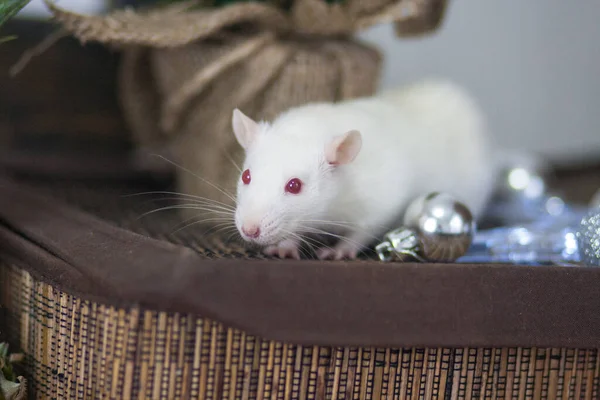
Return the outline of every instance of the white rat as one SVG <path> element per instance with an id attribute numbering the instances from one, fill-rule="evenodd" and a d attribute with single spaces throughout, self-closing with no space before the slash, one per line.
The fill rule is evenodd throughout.
<path id="1" fill-rule="evenodd" d="M 243 239 L 262 246 L 266 254 L 300 259 L 299 247 L 303 237 L 324 231 L 340 239 L 334 247 L 323 247 L 317 250 L 318 258 L 351 259 L 391 228 L 397 227 L 409 202 L 417 196 L 434 191 L 448 192 L 467 205 L 475 217 L 481 214 L 491 191 L 494 169 L 488 139 L 481 114 L 472 100 L 455 85 L 441 81 L 427 81 L 405 88 L 382 93 L 376 96 L 337 103 L 314 103 L 287 110 L 270 123 L 254 121 L 237 109 L 233 111 L 232 124 L 237 141 L 245 150 L 245 159 L 237 189 L 236 226 Z"/>

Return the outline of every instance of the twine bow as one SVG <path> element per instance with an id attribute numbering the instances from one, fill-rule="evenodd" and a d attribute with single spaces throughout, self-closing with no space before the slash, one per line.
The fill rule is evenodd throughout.
<path id="1" fill-rule="evenodd" d="M 436 29 L 442 21 L 446 6 L 446 0 L 348 0 L 342 4 L 338 3 L 329 4 L 322 0 L 295 0 L 289 12 L 284 12 L 272 5 L 258 2 L 235 3 L 221 8 L 199 9 L 200 1 L 195 0 L 159 8 L 142 13 L 137 13 L 130 9 L 120 10 L 106 16 L 84 16 L 61 9 L 50 0 L 44 0 L 57 21 L 83 42 L 90 40 L 121 45 L 131 44 L 155 47 L 170 47 L 184 45 L 209 36 L 225 27 L 235 24 L 248 23 L 270 30 L 280 32 L 291 31 L 298 35 L 337 36 L 346 36 L 380 23 L 395 23 L 398 36 L 414 36 L 428 33 Z"/>

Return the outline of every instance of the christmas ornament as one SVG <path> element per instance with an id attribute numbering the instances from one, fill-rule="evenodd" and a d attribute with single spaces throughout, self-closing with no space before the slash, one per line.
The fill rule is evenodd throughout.
<path id="1" fill-rule="evenodd" d="M 548 164 L 529 155 L 517 155 L 507 158 L 506 166 L 500 175 L 496 191 L 484 216 L 485 220 L 493 225 L 501 227 L 478 232 L 468 253 L 458 262 L 495 262 L 529 264 L 556 264 L 567 265 L 580 262 L 580 251 L 577 237 L 580 222 L 587 212 L 588 208 L 568 204 L 556 193 L 548 192 L 546 181 L 551 172 Z"/>
<path id="2" fill-rule="evenodd" d="M 548 191 L 546 179 L 551 175 L 551 170 L 548 164 L 541 159 L 528 154 L 512 154 L 505 158 L 506 162 L 504 167 L 499 175 L 497 185 L 483 219 L 494 226 L 510 226 L 535 223 L 545 219 L 554 221 L 560 219 L 567 225 L 579 222 L 588 209 L 567 204 L 559 194 Z"/>
<path id="3" fill-rule="evenodd" d="M 544 217 L 532 223 L 479 231 L 476 236 L 468 253 L 457 262 L 475 262 L 479 263 L 494 262 L 530 264 L 572 265 L 582 263 L 586 265 L 600 266 L 600 208 L 594 208 L 574 207 L 570 214 L 557 217 Z"/>
<path id="4" fill-rule="evenodd" d="M 576 235 L 582 262 L 587 265 L 600 266 L 600 208 L 594 208 L 581 220 L 579 229 Z"/>
<path id="5" fill-rule="evenodd" d="M 382 242 L 376 246 L 376 251 L 381 261 L 390 261 L 394 260 L 399 261 L 408 261 L 415 259 L 422 262 L 426 261 L 420 254 L 422 250 L 417 233 L 412 229 L 401 227 L 387 233 L 384 237 Z"/>
<path id="6" fill-rule="evenodd" d="M 577 229 L 573 226 L 567 226 L 562 223 L 549 224 L 547 220 L 537 223 L 497 228 L 480 231 L 476 235 L 468 252 L 457 262 L 476 263 L 508 263 L 541 265 L 545 264 L 564 265 L 571 263 L 576 263 L 580 261 L 579 249 L 576 237 Z"/>
<path id="7" fill-rule="evenodd" d="M 548 215 L 554 216 L 563 213 L 565 205 L 561 198 L 547 193 L 546 179 L 549 174 L 549 167 L 540 160 L 529 156 L 523 156 L 516 154 L 508 158 L 505 166 L 500 172 L 494 193 L 484 217 L 493 224 L 503 226 L 533 222 L 542 217 Z"/>
<path id="8" fill-rule="evenodd" d="M 405 215 L 403 226 L 388 233 L 376 249 L 380 259 L 384 261 L 405 261 L 409 259 L 428 262 L 491 263 L 508 263 L 538 265 L 557 265 L 570 266 L 580 264 L 600 267 L 600 189 L 593 197 L 588 207 L 566 203 L 558 194 L 547 191 L 546 178 L 549 174 L 549 167 L 538 159 L 517 156 L 512 158 L 500 175 L 496 190 L 482 219 L 496 228 L 476 231 L 468 209 L 447 195 L 436 193 L 420 197 L 411 203 Z M 450 229 L 451 225 L 462 227 L 463 231 Z M 453 217 L 462 223 L 449 224 Z M 441 210 L 453 210 L 443 214 Z"/>
<path id="9" fill-rule="evenodd" d="M 440 262 L 450 262 L 455 260 L 466 253 L 472 241 L 476 228 L 472 215 L 468 208 L 448 194 L 435 192 L 417 198 L 409 205 L 405 213 L 403 226 L 386 234 L 383 241 L 375 248 L 381 261 L 390 261 L 394 259 L 401 261 L 413 258 L 419 261 Z"/>
<path id="10" fill-rule="evenodd" d="M 521 202 L 526 201 L 530 202 L 543 201 L 543 197 L 546 193 L 546 180 L 550 174 L 551 170 L 549 165 L 541 159 L 529 154 L 512 153 L 505 156 L 505 164 L 500 173 L 495 193 L 495 197 L 500 200 L 512 202 L 518 201 Z"/>

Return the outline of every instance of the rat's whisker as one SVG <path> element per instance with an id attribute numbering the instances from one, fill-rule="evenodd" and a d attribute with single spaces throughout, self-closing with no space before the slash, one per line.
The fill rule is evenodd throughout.
<path id="1" fill-rule="evenodd" d="M 235 227 L 233 227 L 233 231 L 225 240 L 226 242 L 230 241 L 233 237 L 239 234 L 237 228 Z M 225 232 L 227 232 L 226 230 Z"/>
<path id="2" fill-rule="evenodd" d="M 146 195 L 158 194 L 162 194 L 178 196 L 187 198 L 191 198 L 200 200 L 212 202 L 225 206 L 234 207 L 230 205 L 213 199 L 195 195 L 185 193 L 170 191 L 148 191 L 144 192 L 140 192 L 124 195 L 121 197 L 132 197 Z"/>
<path id="3" fill-rule="evenodd" d="M 311 233 L 313 233 L 328 236 L 339 239 L 340 240 L 348 240 L 347 238 L 342 235 L 335 234 L 331 232 L 324 230 L 312 227 L 303 227 L 303 230 L 305 230 Z M 351 242 L 353 241 L 348 241 Z"/>
<path id="4" fill-rule="evenodd" d="M 222 229 L 222 231 L 224 234 L 229 233 L 229 235 L 227 239 L 225 239 L 226 242 L 238 233 L 237 228 L 234 226 L 226 226 L 226 227 Z"/>
<path id="5" fill-rule="evenodd" d="M 204 235 L 207 236 L 210 234 L 216 235 L 220 232 L 224 231 L 226 232 L 230 229 L 235 230 L 234 234 L 236 231 L 237 233 L 237 228 L 227 223 L 223 223 L 215 226 L 208 230 Z M 216 231 L 212 232 L 213 229 L 217 229 Z"/>
<path id="6" fill-rule="evenodd" d="M 177 231 L 185 229 L 198 224 L 204 224 L 209 223 L 210 229 L 202 233 L 203 236 L 208 236 L 211 231 L 219 227 L 224 226 L 230 228 L 235 228 L 235 224 L 228 218 L 221 217 L 219 218 L 208 218 L 190 222 L 179 228 Z"/>
<path id="7" fill-rule="evenodd" d="M 300 235 L 300 234 L 285 230 L 284 231 L 284 232 L 299 239 L 302 243 L 306 244 L 309 248 L 313 249 L 317 247 L 324 247 L 329 249 L 333 249 L 332 248 L 322 241 L 312 237 L 304 235 Z"/>
<path id="8" fill-rule="evenodd" d="M 162 211 L 166 211 L 176 209 L 185 209 L 194 210 L 207 211 L 215 214 L 222 215 L 232 215 L 232 213 L 228 211 L 217 210 L 207 207 L 201 207 L 197 205 L 193 204 L 183 204 L 181 205 L 173 205 L 169 206 L 161 207 L 157 209 L 149 211 L 141 215 L 136 219 L 138 220 L 144 217 L 154 213 Z"/>
<path id="9" fill-rule="evenodd" d="M 202 197 L 198 196 L 190 195 L 174 192 L 162 191 L 156 191 L 154 192 L 145 192 L 128 195 L 124 195 L 123 197 L 130 197 L 143 195 L 156 194 L 160 194 L 176 196 L 181 196 L 179 197 L 165 197 L 150 199 L 146 202 L 169 200 L 183 200 L 192 202 L 196 202 L 199 204 L 215 205 L 235 212 L 235 207 L 219 201 L 212 199 Z"/>
<path id="10" fill-rule="evenodd" d="M 242 173 L 242 169 L 241 168 L 234 160 L 229 153 L 225 152 L 223 153 L 232 164 L 237 170 L 240 174 Z"/>
<path id="11" fill-rule="evenodd" d="M 204 224 L 210 222 L 223 222 L 220 224 L 216 226 L 221 226 L 222 224 L 226 224 L 230 225 L 231 223 L 230 218 L 222 217 L 215 217 L 211 218 L 207 218 L 190 222 L 189 221 L 194 218 L 189 219 L 179 225 L 183 225 L 171 233 L 173 234 L 178 232 L 184 229 L 186 229 L 194 225 Z"/>
<path id="12" fill-rule="evenodd" d="M 215 232 L 215 236 L 217 234 L 222 237 L 225 242 L 229 242 L 234 238 L 235 232 L 230 232 L 230 230 L 228 229 L 223 229 Z M 224 236 L 227 235 L 227 237 Z"/>
<path id="13" fill-rule="evenodd" d="M 353 230 L 358 232 L 363 233 L 369 237 L 374 240 L 380 240 L 380 238 L 376 236 L 369 231 L 359 228 L 357 224 L 352 224 L 347 222 L 341 221 L 317 220 L 301 220 L 300 223 L 310 222 L 310 225 L 316 224 L 329 225 Z M 381 225 L 380 226 L 374 225 L 377 227 L 381 227 L 382 230 L 385 230 L 387 226 Z M 313 226 L 312 228 L 319 229 Z"/>
<path id="14" fill-rule="evenodd" d="M 282 231 L 291 237 L 296 239 L 300 241 L 302 243 L 306 245 L 310 248 L 312 248 L 312 247 L 311 243 L 306 240 L 307 239 L 298 234 L 288 230 L 282 229 Z M 309 253 L 305 252 L 302 248 L 298 248 L 298 250 L 302 257 L 309 258 Z"/>
<path id="15" fill-rule="evenodd" d="M 231 215 L 235 215 L 235 209 L 231 209 L 217 205 L 204 203 L 200 202 L 193 202 L 191 203 L 187 203 L 199 207 L 203 207 L 213 211 L 213 212 L 217 212 L 218 211 L 223 213 L 227 213 Z"/>
<path id="16" fill-rule="evenodd" d="M 292 234 L 295 236 L 299 238 L 300 240 L 311 248 L 318 247 L 322 246 L 327 247 L 326 244 L 316 238 L 311 237 L 309 236 L 297 234 Z"/>
<path id="17" fill-rule="evenodd" d="M 379 240 L 379 238 L 368 231 L 363 229 L 358 229 L 358 227 L 349 225 L 347 226 L 336 222 L 330 225 L 343 228 L 354 230 L 354 231 L 363 233 L 368 236 L 374 240 Z M 303 229 L 317 229 L 320 231 L 312 233 L 318 233 L 325 234 L 325 230 L 318 228 L 314 226 L 309 226 L 303 225 Z M 337 235 L 333 232 L 327 232 L 328 237 L 329 236 L 341 238 L 341 235 Z M 323 221 L 319 223 L 322 223 L 323 225 L 327 225 L 327 221 Z M 305 220 L 301 220 L 300 223 L 305 222 Z"/>
<path id="18" fill-rule="evenodd" d="M 337 221 L 319 220 L 310 220 L 304 219 L 299 222 L 313 224 L 327 225 L 340 227 L 347 228 L 355 228 L 356 224 L 346 223 Z"/>
<path id="19" fill-rule="evenodd" d="M 202 212 L 196 215 L 186 219 L 181 222 L 183 224 L 187 223 L 190 221 L 194 220 L 207 214 L 211 215 L 214 217 L 223 218 L 221 219 L 229 220 L 233 221 L 233 214 L 225 212 L 219 214 L 209 211 L 206 212 Z"/>
<path id="20" fill-rule="evenodd" d="M 305 238 L 298 234 L 290 231 L 284 231 L 285 233 L 298 240 L 302 243 L 309 246 L 309 247 L 311 246 L 309 241 Z"/>
<path id="21" fill-rule="evenodd" d="M 235 207 L 229 206 L 220 202 L 203 200 L 191 198 L 164 197 L 162 198 L 148 200 L 151 201 L 185 201 L 203 205 L 210 205 L 218 207 L 224 209 L 235 211 Z"/>
<path id="22" fill-rule="evenodd" d="M 354 229 L 358 228 L 358 224 L 347 221 L 341 221 L 323 220 L 319 219 L 313 220 L 308 220 L 304 219 L 300 222 L 318 223 L 330 225 L 335 226 L 345 227 Z M 385 229 L 387 228 L 387 225 L 374 225 L 374 227 Z"/>
<path id="23" fill-rule="evenodd" d="M 172 202 L 174 206 L 183 204 L 176 201 L 186 201 L 190 203 L 182 203 L 185 204 L 190 204 L 195 206 L 208 207 L 216 211 L 221 211 L 231 213 L 232 215 L 235 213 L 235 209 L 228 208 L 218 205 L 195 200 L 193 199 L 188 199 L 166 198 L 159 199 L 153 199 L 142 202 L 141 204 L 147 204 L 158 203 L 162 201 L 167 201 Z"/>
<path id="24" fill-rule="evenodd" d="M 150 213 L 158 211 L 162 211 L 170 209 L 184 209 L 201 211 L 205 211 L 208 213 L 220 216 L 225 216 L 232 217 L 233 213 L 228 210 L 221 210 L 206 206 L 202 206 L 194 204 L 182 204 L 178 205 L 174 205 L 163 207 L 153 211 L 150 211 Z"/>
<path id="25" fill-rule="evenodd" d="M 302 227 L 303 229 L 308 230 L 313 233 L 320 234 L 333 237 L 346 242 L 348 243 L 362 248 L 363 246 L 362 244 L 352 240 L 344 236 L 331 233 L 321 229 L 310 227 Z"/>
<path id="26" fill-rule="evenodd" d="M 310 253 L 306 250 L 304 250 L 301 246 L 300 248 L 299 246 L 298 251 L 300 254 L 301 258 L 310 258 Z"/>
<path id="27" fill-rule="evenodd" d="M 221 193 L 226 196 L 235 203 L 237 204 L 237 201 L 235 197 L 222 188 L 219 187 L 215 184 L 203 178 L 192 171 L 173 161 L 168 159 L 160 154 L 154 154 L 152 155 L 158 157 L 171 164 L 179 168 L 184 171 L 189 173 L 217 190 Z"/>

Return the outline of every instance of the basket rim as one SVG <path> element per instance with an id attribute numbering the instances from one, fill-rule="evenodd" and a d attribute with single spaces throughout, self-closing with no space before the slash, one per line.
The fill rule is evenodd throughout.
<path id="1" fill-rule="evenodd" d="M 138 307 L 161 311 L 196 314 L 267 339 L 304 345 L 400 347 L 600 347 L 600 268 L 479 264 L 389 264 L 372 261 L 335 262 L 278 260 L 205 260 L 188 248 L 143 236 L 117 227 L 99 218 L 36 192 L 35 188 L 7 177 L 0 177 L 3 194 L 0 198 L 0 260 L 26 270 L 35 278 L 82 299 L 123 308 Z"/>

